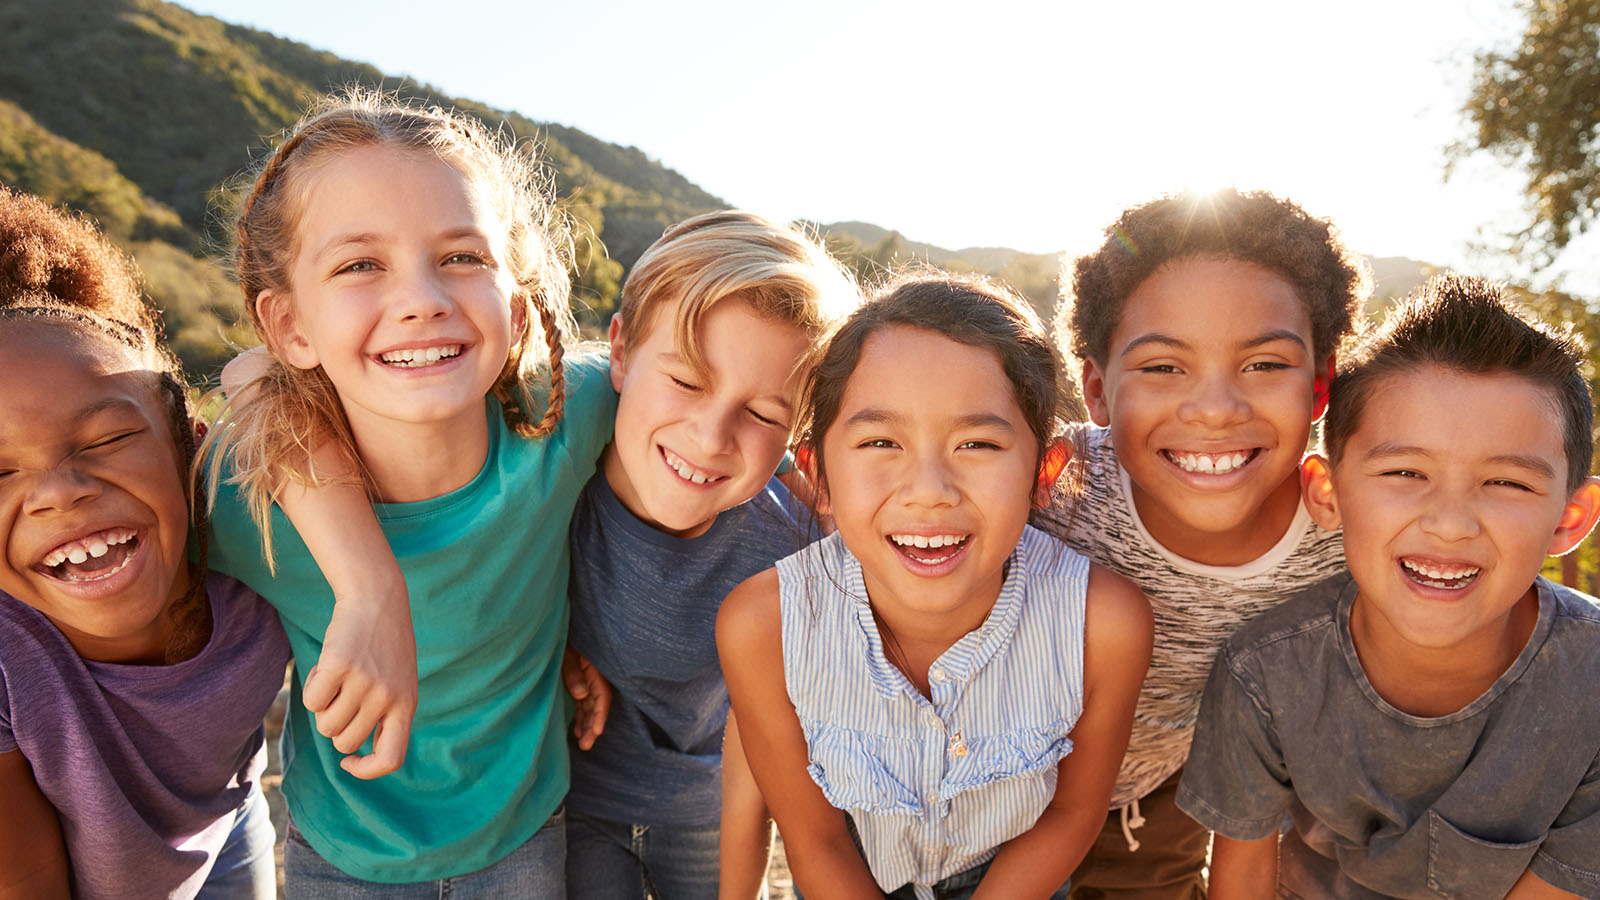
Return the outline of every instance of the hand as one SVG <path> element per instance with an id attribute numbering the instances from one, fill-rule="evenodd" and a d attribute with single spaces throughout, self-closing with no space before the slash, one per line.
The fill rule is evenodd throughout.
<path id="1" fill-rule="evenodd" d="M 562 664 L 562 677 L 568 691 L 578 704 L 573 724 L 573 733 L 581 750 L 589 750 L 603 732 L 613 693 L 611 686 L 595 666 L 583 656 L 569 647 L 564 654 Z"/>
<path id="2" fill-rule="evenodd" d="M 315 714 L 318 733 L 331 739 L 335 748 L 346 755 L 340 766 L 356 778 L 371 779 L 393 772 L 404 762 L 412 720 L 418 701 L 416 650 L 408 600 L 403 594 L 381 600 L 337 601 L 325 637 L 321 657 L 306 678 L 302 696 L 306 708 Z M 371 734 L 373 741 L 371 753 L 355 755 Z"/>

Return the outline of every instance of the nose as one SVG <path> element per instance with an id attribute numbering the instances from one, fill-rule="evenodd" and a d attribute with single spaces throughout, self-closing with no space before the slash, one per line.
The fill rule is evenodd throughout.
<path id="1" fill-rule="evenodd" d="M 33 515 L 67 511 L 100 495 L 101 489 L 98 481 L 70 463 L 65 463 L 41 475 L 26 496 L 23 508 L 25 514 Z"/>
<path id="2" fill-rule="evenodd" d="M 1429 493 L 1425 509 L 1419 520 L 1419 526 L 1424 533 L 1442 542 L 1456 542 L 1476 538 L 1481 533 L 1481 521 L 1474 506 L 1469 499 L 1453 491 L 1436 490 Z"/>
<path id="3" fill-rule="evenodd" d="M 906 480 L 902 492 L 903 499 L 909 505 L 930 508 L 953 506 L 960 502 L 960 493 L 953 478 L 949 462 L 942 454 L 930 453 L 912 453 L 907 460 Z"/>
<path id="4" fill-rule="evenodd" d="M 393 304 L 394 313 L 404 322 L 424 322 L 444 318 L 450 315 L 454 305 L 450 296 L 438 279 L 424 274 L 418 274 L 397 284 Z"/>
<path id="5" fill-rule="evenodd" d="M 719 456 L 731 452 L 735 442 L 735 422 L 740 409 L 720 404 L 703 404 L 689 417 L 688 432 L 697 449 L 706 456 Z"/>
<path id="6" fill-rule="evenodd" d="M 1247 420 L 1251 413 L 1250 405 L 1243 396 L 1233 378 L 1224 372 L 1203 376 L 1181 403 L 1178 410 L 1178 418 L 1189 423 L 1214 428 L 1235 424 Z"/>

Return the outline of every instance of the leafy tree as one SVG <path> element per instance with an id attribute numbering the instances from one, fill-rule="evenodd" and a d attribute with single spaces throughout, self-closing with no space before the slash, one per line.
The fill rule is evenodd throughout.
<path id="1" fill-rule="evenodd" d="M 1453 149 L 1454 159 L 1480 149 L 1525 172 L 1531 224 L 1513 236 L 1513 251 L 1546 264 L 1574 238 L 1593 225 L 1600 210 L 1600 0 L 1524 0 L 1528 26 L 1518 45 L 1510 49 L 1492 49 L 1476 54 L 1473 86 L 1463 112 L 1475 130 L 1470 140 Z"/>

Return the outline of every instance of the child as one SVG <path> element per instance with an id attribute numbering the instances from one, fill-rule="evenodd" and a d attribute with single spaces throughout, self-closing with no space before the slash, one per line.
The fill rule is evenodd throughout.
<path id="1" fill-rule="evenodd" d="M 1026 525 L 1030 501 L 1043 503 L 1065 457 L 1049 450 L 1059 400 L 1056 357 L 1031 306 L 1007 291 L 971 279 L 931 277 L 907 281 L 860 309 L 835 336 L 808 382 L 803 441 L 813 455 L 820 512 L 833 516 L 837 532 L 742 584 L 729 596 L 717 620 L 718 646 L 748 760 L 779 825 L 797 884 L 808 897 L 1064 897 L 1064 882 L 1098 829 L 1151 645 L 1148 606 L 1130 584 Z"/>
<path id="2" fill-rule="evenodd" d="M 35 198 L 0 189 L 0 429 L 0 528 L 5 549 L 0 584 L 0 896 L 49 898 L 274 898 L 273 834 L 259 780 L 266 765 L 262 721 L 281 683 L 290 650 L 276 616 L 260 597 L 229 577 L 205 572 L 203 538 L 198 566 L 189 563 L 190 507 L 185 476 L 195 448 L 185 387 L 174 359 L 156 345 L 157 325 L 140 297 L 134 266 L 84 221 L 66 218 Z"/>
<path id="3" fill-rule="evenodd" d="M 1430 281 L 1339 367 L 1324 435 L 1325 456 L 1308 458 L 1302 471 L 1306 503 L 1324 528 L 1342 528 L 1349 569 L 1242 627 L 1225 645 L 1210 676 L 1179 804 L 1216 833 L 1211 889 L 1217 897 L 1600 897 L 1600 719 L 1592 711 L 1600 680 L 1600 603 L 1537 576 L 1545 557 L 1575 548 L 1600 517 L 1600 480 L 1589 478 L 1593 413 L 1581 340 L 1543 325 L 1504 303 L 1495 287 L 1478 279 L 1444 276 Z M 1287 811 L 1294 826 L 1278 838 Z"/>
<path id="4" fill-rule="evenodd" d="M 289 892 L 344 891 L 338 896 L 397 896 L 397 883 L 427 882 L 456 896 L 563 896 L 564 829 L 559 806 L 568 786 L 559 667 L 567 626 L 568 519 L 609 433 L 616 402 L 599 359 L 563 360 L 568 276 L 551 229 L 551 208 L 525 157 L 463 116 L 358 94 L 324 104 L 300 123 L 263 165 L 239 215 L 237 266 L 253 323 L 273 358 L 246 405 L 225 414 L 213 452 L 232 479 L 216 488 L 214 564 L 262 590 L 279 610 L 298 660 L 285 736 L 284 789 L 292 817 L 284 860 Z M 420 696 L 405 764 L 393 775 L 370 783 L 345 777 L 338 756 L 355 749 L 374 722 L 367 707 L 335 703 L 323 729 L 335 743 L 316 742 L 303 696 L 306 662 L 317 660 L 333 597 L 305 541 L 271 503 L 279 480 L 315 485 L 326 478 L 309 467 L 310 450 L 342 456 L 348 471 L 361 472 L 412 596 Z M 344 524 L 305 521 L 323 538 Z M 277 571 L 261 551 L 270 530 Z"/>
<path id="5" fill-rule="evenodd" d="M 801 527 L 794 500 L 773 475 L 791 435 L 803 360 L 830 321 L 855 304 L 856 287 L 822 249 L 793 230 L 747 213 L 728 211 L 700 215 L 668 229 L 634 265 L 610 328 L 611 382 L 620 394 L 613 440 L 579 500 L 572 524 L 571 646 L 593 662 L 615 690 L 605 731 L 587 752 L 572 754 L 573 786 L 567 797 L 568 891 L 572 898 L 713 898 L 718 893 L 721 746 L 729 701 L 712 640 L 716 609 L 731 588 L 798 547 Z M 759 806 L 729 837 L 756 830 L 755 846 L 729 855 L 756 860 L 749 873 L 728 873 L 746 898 L 755 896 L 769 827 Z"/>
<path id="6" fill-rule="evenodd" d="M 1172 803 L 1207 672 L 1217 647 L 1240 624 L 1336 571 L 1343 564 L 1337 533 L 1318 528 L 1300 504 L 1297 473 L 1312 423 L 1320 414 L 1335 349 L 1360 310 L 1368 289 L 1362 265 L 1338 240 L 1330 225 L 1269 194 L 1223 191 L 1213 195 L 1165 197 L 1125 211 L 1096 252 L 1077 260 L 1057 323 L 1058 337 L 1082 365 L 1082 387 L 1093 424 L 1077 433 L 1082 496 L 1060 496 L 1052 507 L 1036 514 L 1035 523 L 1141 587 L 1151 602 L 1157 628 L 1154 652 L 1107 819 L 1094 847 L 1073 877 L 1076 898 L 1111 894 L 1177 900 L 1203 896 L 1207 833 Z"/>

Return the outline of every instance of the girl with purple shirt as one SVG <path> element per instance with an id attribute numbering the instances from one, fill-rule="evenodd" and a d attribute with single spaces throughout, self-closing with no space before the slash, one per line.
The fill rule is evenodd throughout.
<path id="1" fill-rule="evenodd" d="M 290 650 L 274 611 L 254 592 L 226 576 L 206 572 L 204 544 L 190 563 L 191 502 L 185 484 L 195 445 L 186 390 L 174 359 L 157 345 L 158 327 L 140 296 L 134 266 L 86 222 L 65 217 L 37 199 L 0 189 L 0 418 L 0 809 L 0 898 L 270 898 L 275 894 L 272 828 L 258 781 L 266 765 L 262 718 L 282 682 Z"/>

